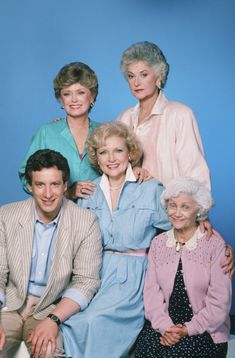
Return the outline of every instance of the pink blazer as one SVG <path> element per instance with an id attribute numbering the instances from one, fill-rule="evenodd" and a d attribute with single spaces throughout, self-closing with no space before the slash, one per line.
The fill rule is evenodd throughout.
<path id="1" fill-rule="evenodd" d="M 142 166 L 148 170 L 153 176 L 162 182 L 164 186 L 173 179 L 180 176 L 189 176 L 200 181 L 210 189 L 210 175 L 208 167 L 204 157 L 204 152 L 197 122 L 191 109 L 182 103 L 174 101 L 169 101 L 161 91 L 148 119 L 140 125 L 138 125 L 139 104 L 125 111 L 116 119 L 126 124 L 134 130 L 143 147 L 144 157 Z"/>

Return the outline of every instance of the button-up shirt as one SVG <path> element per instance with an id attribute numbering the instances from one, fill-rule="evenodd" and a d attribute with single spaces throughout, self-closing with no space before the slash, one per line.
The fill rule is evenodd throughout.
<path id="1" fill-rule="evenodd" d="M 28 294 L 40 297 L 46 287 L 50 271 L 56 238 L 56 230 L 60 215 L 59 215 L 51 222 L 46 224 L 40 221 L 40 220 L 35 213 L 36 216 L 33 241 L 32 256 L 30 275 L 29 281 Z"/>
<path id="2" fill-rule="evenodd" d="M 63 207 L 63 205 L 61 209 L 57 216 L 52 222 L 45 224 L 41 222 L 35 210 L 35 227 L 34 232 L 32 254 L 32 258 L 30 274 L 28 290 L 28 294 L 40 297 L 43 293 L 47 285 L 48 280 L 51 268 L 53 255 L 54 253 L 56 242 L 56 234 L 57 228 Z M 85 295 L 81 292 L 74 288 L 67 288 L 64 292 L 62 297 L 70 298 L 78 304 L 83 311 L 88 305 L 88 300 Z"/>

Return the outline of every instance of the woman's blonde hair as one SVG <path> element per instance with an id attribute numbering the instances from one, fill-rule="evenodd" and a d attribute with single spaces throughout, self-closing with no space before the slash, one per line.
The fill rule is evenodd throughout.
<path id="1" fill-rule="evenodd" d="M 106 139 L 113 136 L 119 137 L 124 139 L 126 145 L 129 153 L 129 161 L 133 167 L 137 165 L 140 161 L 142 156 L 142 148 L 133 131 L 126 125 L 120 122 L 107 122 L 95 128 L 92 133 L 87 142 L 87 150 L 89 159 L 92 165 L 98 169 L 99 169 L 98 161 L 97 156 L 97 151 L 101 146 L 105 144 Z"/>

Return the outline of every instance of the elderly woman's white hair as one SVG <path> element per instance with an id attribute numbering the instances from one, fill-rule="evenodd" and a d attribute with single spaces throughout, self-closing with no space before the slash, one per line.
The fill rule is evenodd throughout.
<path id="1" fill-rule="evenodd" d="M 199 209 L 199 215 L 197 219 L 198 221 L 202 221 L 206 219 L 210 210 L 214 206 L 214 202 L 210 192 L 205 186 L 198 181 L 194 179 L 187 177 L 178 177 L 166 185 L 165 189 L 162 193 L 160 198 L 162 206 L 166 209 L 169 200 L 174 197 L 176 197 L 182 194 L 190 195 L 197 204 Z"/>

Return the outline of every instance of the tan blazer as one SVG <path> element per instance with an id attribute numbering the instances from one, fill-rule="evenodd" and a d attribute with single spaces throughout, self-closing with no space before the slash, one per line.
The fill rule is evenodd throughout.
<path id="1" fill-rule="evenodd" d="M 52 260 L 52 265 L 47 286 L 34 311 L 34 317 L 40 319 L 45 318 L 54 308 L 56 303 L 61 297 L 66 288 L 72 287 L 77 289 L 90 300 L 99 287 L 99 272 L 101 260 L 102 247 L 99 228 L 95 214 L 78 206 L 65 198 L 63 206 L 62 215 L 58 223 L 56 244 Z M 32 252 L 32 247 L 34 228 L 34 199 L 32 198 L 23 201 L 5 205 L 0 208 L 0 291 L 4 294 L 6 299 L 5 303 L 9 311 L 20 309 L 24 303 L 26 298 L 30 272 Z"/>

